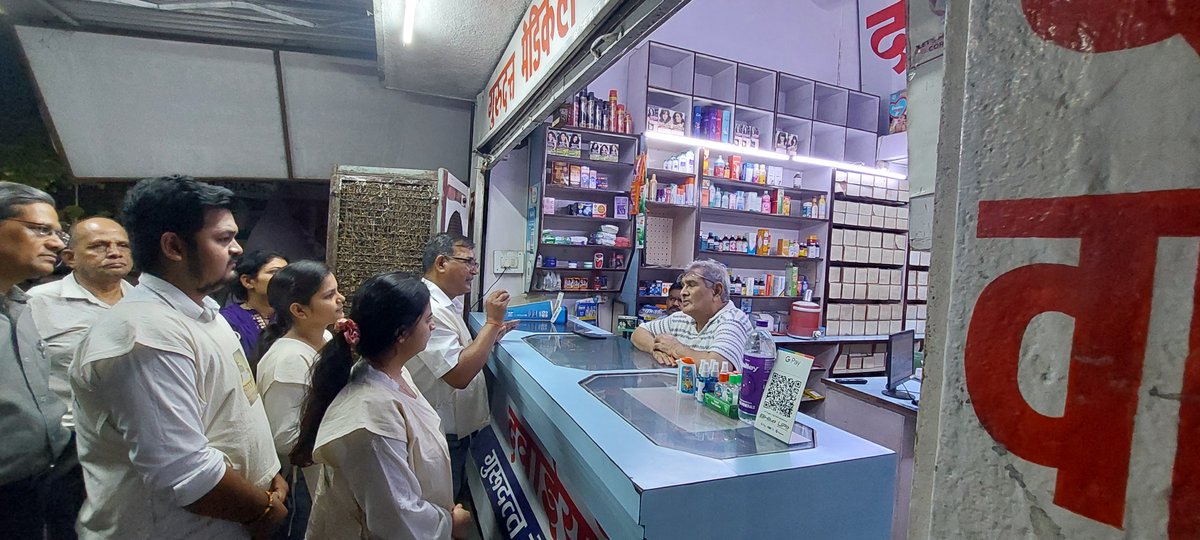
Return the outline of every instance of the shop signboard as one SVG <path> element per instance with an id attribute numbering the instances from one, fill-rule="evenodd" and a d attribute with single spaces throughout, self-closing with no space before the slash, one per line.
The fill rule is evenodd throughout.
<path id="1" fill-rule="evenodd" d="M 1200 113 L 1200 13 L 1195 5 L 1114 0 L 1065 3 L 1052 0 L 967 0 L 952 7 L 947 24 L 946 76 L 935 226 L 931 343 L 936 360 L 928 361 L 919 426 L 911 536 L 921 538 L 1200 538 L 1200 156 L 1196 137 Z"/>
<path id="2" fill-rule="evenodd" d="M 493 135 L 509 118 L 546 80 L 586 35 L 591 23 L 617 0 L 533 0 L 518 24 L 514 34 L 476 102 L 475 143 L 479 144 Z"/>
<path id="3" fill-rule="evenodd" d="M 488 497 L 492 512 L 496 519 L 496 531 L 508 540 L 540 540 L 545 538 L 545 534 L 524 488 L 524 484 L 517 478 L 512 466 L 493 429 L 489 426 L 472 437 L 471 449 L 473 460 L 473 466 L 477 467 L 483 488 Z"/>
<path id="4" fill-rule="evenodd" d="M 572 498 L 559 478 L 554 461 L 548 457 L 544 448 L 516 411 L 510 402 L 507 411 L 508 428 L 506 444 L 512 450 L 507 459 L 512 467 L 520 471 L 531 488 L 535 504 L 540 504 L 547 518 L 547 538 L 554 540 L 601 540 L 609 538 L 591 516 Z"/>
<path id="5" fill-rule="evenodd" d="M 915 0 L 908 4 L 906 38 L 908 48 L 906 61 L 908 70 L 912 70 L 925 63 L 942 57 L 944 50 L 945 16 L 947 0 Z"/>

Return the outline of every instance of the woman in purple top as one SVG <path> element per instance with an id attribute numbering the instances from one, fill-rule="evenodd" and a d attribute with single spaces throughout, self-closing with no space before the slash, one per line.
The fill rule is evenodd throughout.
<path id="1" fill-rule="evenodd" d="M 249 363 L 253 368 L 258 364 L 257 345 L 261 331 L 266 327 L 274 313 L 267 298 L 268 283 L 277 272 L 289 263 L 281 255 L 274 252 L 258 250 L 244 254 L 238 261 L 235 268 L 238 279 L 230 285 L 231 300 L 220 312 L 238 335 L 243 350 Z"/>

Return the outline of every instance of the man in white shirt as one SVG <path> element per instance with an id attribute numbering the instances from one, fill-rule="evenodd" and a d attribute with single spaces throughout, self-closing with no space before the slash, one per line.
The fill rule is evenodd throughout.
<path id="1" fill-rule="evenodd" d="M 464 469 L 472 435 L 489 424 L 490 419 L 485 381 L 481 372 L 495 343 L 517 324 L 503 322 L 510 296 L 505 290 L 498 290 L 488 295 L 484 302 L 486 321 L 473 341 L 463 318 L 462 296 L 469 292 L 479 266 L 473 252 L 474 244 L 464 236 L 443 232 L 430 239 L 423 253 L 424 282 L 430 291 L 432 312 L 435 326 L 425 350 L 406 365 L 414 381 L 441 418 L 441 428 L 447 439 L 451 458 L 453 488 L 456 501 L 466 500 L 467 494 Z"/>
<path id="2" fill-rule="evenodd" d="M 680 279 L 682 285 L 682 311 L 649 322 L 638 327 L 631 336 L 632 344 L 639 349 L 651 353 L 658 363 L 675 367 L 678 359 L 688 357 L 698 360 L 728 361 L 734 369 L 740 369 L 746 340 L 753 328 L 747 315 L 735 306 L 729 299 L 730 283 L 727 267 L 715 261 L 707 259 L 691 262 Z"/>
<path id="3" fill-rule="evenodd" d="M 283 503 L 287 493 L 263 406 L 239 340 L 209 296 L 233 278 L 233 259 L 243 251 L 235 239 L 238 229 L 230 210 L 232 192 L 185 177 L 168 177 L 142 180 L 129 191 L 122 211 L 130 233 L 134 261 L 144 272 L 137 287 L 104 315 L 86 336 L 68 371 L 76 403 L 76 432 L 88 497 L 80 514 L 78 530 L 82 538 L 181 539 L 267 538 L 287 515 Z"/>
<path id="4" fill-rule="evenodd" d="M 91 218 L 79 222 L 72 228 L 67 247 L 60 254 L 63 262 L 73 271 L 61 280 L 31 288 L 29 305 L 41 338 L 46 344 L 46 355 L 50 363 L 50 389 L 66 404 L 67 412 L 63 417 L 63 426 L 73 428 L 73 403 L 67 371 L 75 352 L 93 323 L 134 288 L 124 279 L 132 269 L 131 247 L 125 230 L 118 222 L 105 218 Z"/>

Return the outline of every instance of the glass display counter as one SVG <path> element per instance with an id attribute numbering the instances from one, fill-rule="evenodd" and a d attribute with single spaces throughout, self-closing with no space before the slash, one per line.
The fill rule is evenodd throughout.
<path id="1" fill-rule="evenodd" d="M 589 377 L 579 384 L 657 445 L 713 458 L 724 459 L 795 450 L 815 448 L 815 437 L 813 429 L 798 422 L 794 423 L 790 445 L 786 444 L 743 421 L 722 416 L 701 404 L 691 395 L 679 393 L 676 388 L 676 376 L 666 373 L 647 373 L 643 374 L 602 374 Z"/>
<path id="2" fill-rule="evenodd" d="M 651 355 L 635 348 L 629 340 L 610 336 L 599 339 L 589 338 L 573 334 L 561 335 L 534 335 L 523 337 L 524 341 L 543 357 L 554 365 L 589 371 L 644 370 L 666 369 L 655 361 Z"/>

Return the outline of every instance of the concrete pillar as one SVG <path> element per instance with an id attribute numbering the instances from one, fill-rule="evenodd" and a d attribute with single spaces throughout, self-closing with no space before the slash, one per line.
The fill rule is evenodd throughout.
<path id="1" fill-rule="evenodd" d="M 1200 538 L 1200 313 L 1197 281 L 1200 244 L 1200 13 L 1194 5 L 1165 1 L 964 0 L 950 5 L 935 211 L 930 339 L 921 404 L 910 538 Z"/>

